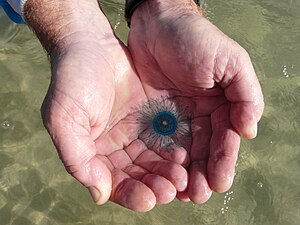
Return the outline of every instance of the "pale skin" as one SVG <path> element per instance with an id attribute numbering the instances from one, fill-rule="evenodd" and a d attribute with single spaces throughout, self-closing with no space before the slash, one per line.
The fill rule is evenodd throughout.
<path id="1" fill-rule="evenodd" d="M 80 182 L 88 188 L 96 204 L 103 204 L 110 200 L 135 211 L 149 211 L 157 204 L 167 204 L 176 197 L 181 200 L 202 203 L 208 200 L 212 191 L 223 192 L 230 188 L 234 177 L 234 169 L 238 154 L 240 137 L 251 138 L 256 136 L 257 125 L 264 108 L 262 92 L 249 57 L 245 50 L 201 16 L 192 0 L 154 0 L 143 3 L 133 14 L 129 36 L 128 48 L 115 36 L 106 18 L 99 8 L 97 1 L 78 1 L 28 0 L 24 8 L 26 21 L 35 32 L 50 56 L 52 72 L 52 80 L 42 108 L 42 115 L 44 123 L 68 172 Z M 194 115 L 192 122 L 192 149 L 177 148 L 170 152 L 156 151 L 147 148 L 137 135 L 136 124 L 131 122 L 131 116 L 138 106 L 159 95 L 180 96 L 188 100 Z"/>

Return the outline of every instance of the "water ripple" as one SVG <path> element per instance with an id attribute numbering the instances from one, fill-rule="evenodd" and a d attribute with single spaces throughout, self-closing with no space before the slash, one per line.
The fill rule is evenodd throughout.
<path id="1" fill-rule="evenodd" d="M 12 39 L 18 32 L 18 30 L 19 30 L 17 25 L 8 19 L 2 8 L 0 6 L 0 19 L 1 23 L 0 32 L 0 48 L 2 47 Z"/>

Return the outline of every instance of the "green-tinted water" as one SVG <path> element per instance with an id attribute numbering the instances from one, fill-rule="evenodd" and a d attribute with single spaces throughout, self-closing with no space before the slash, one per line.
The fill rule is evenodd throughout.
<path id="1" fill-rule="evenodd" d="M 234 185 L 227 193 L 214 195 L 206 204 L 200 205 L 186 204 L 176 201 L 169 205 L 157 207 L 149 213 L 135 213 L 111 203 L 101 206 L 94 205 L 85 189 L 66 173 L 41 122 L 39 109 L 48 85 L 50 76 L 49 65 L 43 50 L 27 26 L 14 26 L 0 10 L 0 185 L 0 224 L 27 225 L 31 224 L 48 225 L 52 224 L 113 225 L 183 225 L 223 224 L 236 225 L 300 225 L 300 150 L 300 62 L 300 0 L 230 0 L 226 1 L 212 0 L 205 2 L 207 16 L 222 30 L 237 41 L 248 50 L 252 58 L 265 95 L 266 109 L 260 124 L 258 137 L 254 140 L 242 142 Z M 113 2 L 106 0 L 103 7 L 121 39 L 125 41 L 127 31 L 123 16 L 123 1 Z"/>

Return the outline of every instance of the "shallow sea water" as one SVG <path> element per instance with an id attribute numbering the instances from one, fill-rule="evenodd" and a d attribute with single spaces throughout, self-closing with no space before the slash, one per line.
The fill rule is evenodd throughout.
<path id="1" fill-rule="evenodd" d="M 148 213 L 135 213 L 109 202 L 103 206 L 94 205 L 87 191 L 66 173 L 43 126 L 40 117 L 39 110 L 50 79 L 49 63 L 43 50 L 30 30 L 25 26 L 16 26 L 9 21 L 0 9 L 0 225 L 90 225 L 94 224 L 105 225 L 200 225 L 208 224 L 217 225 L 300 225 L 300 217 L 300 99 L 300 0 L 231 0 L 225 1 L 213 0 L 203 2 L 208 18 L 224 32 L 245 47 L 251 56 L 265 96 L 266 108 L 259 126 L 258 138 L 242 141 L 234 185 L 228 192 L 221 194 L 214 194 L 208 202 L 202 205 L 197 205 L 176 201 L 166 206 L 158 206 Z M 115 30 L 122 40 L 126 40 L 127 29 L 123 16 L 124 11 L 123 0 L 115 1 L 105 0 L 103 6 Z"/>

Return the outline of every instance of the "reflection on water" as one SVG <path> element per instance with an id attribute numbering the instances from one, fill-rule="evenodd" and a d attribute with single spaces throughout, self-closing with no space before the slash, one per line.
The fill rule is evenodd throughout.
<path id="1" fill-rule="evenodd" d="M 6 16 L 1 7 L 0 16 L 1 25 L 0 28 L 0 47 L 4 46 L 4 44 L 5 44 L 11 40 L 17 33 L 18 32 L 18 28 L 16 24 L 12 23 L 11 22 L 7 16 Z M 0 58 L 1 60 L 1 56 L 0 54 Z"/>
<path id="2" fill-rule="evenodd" d="M 242 141 L 235 182 L 233 186 L 228 192 L 221 194 L 214 194 L 210 201 L 203 205 L 186 204 L 176 201 L 166 206 L 158 206 L 149 213 L 135 213 L 110 203 L 103 206 L 94 206 L 86 190 L 66 173 L 56 154 L 53 146 L 41 123 L 39 109 L 49 82 L 49 66 L 44 52 L 35 38 L 26 26 L 16 26 L 9 22 L 0 10 L 0 167 L 0 224 L 26 225 L 75 224 L 89 225 L 96 224 L 106 225 L 110 224 L 119 225 L 137 224 L 170 225 L 182 224 L 195 225 L 207 224 L 252 225 L 267 224 L 297 225 L 300 220 L 300 178 L 299 174 L 300 162 L 299 141 L 300 131 L 300 24 L 300 1 L 292 0 L 287 1 L 271 0 L 236 0 L 222 1 L 213 0 L 204 2 L 208 17 L 227 34 L 236 40 L 249 51 L 262 84 L 265 96 L 266 109 L 259 127 L 258 137 L 251 141 Z M 123 2 L 106 0 L 101 3 L 122 41 L 126 39 L 127 30 L 123 15 Z"/>

